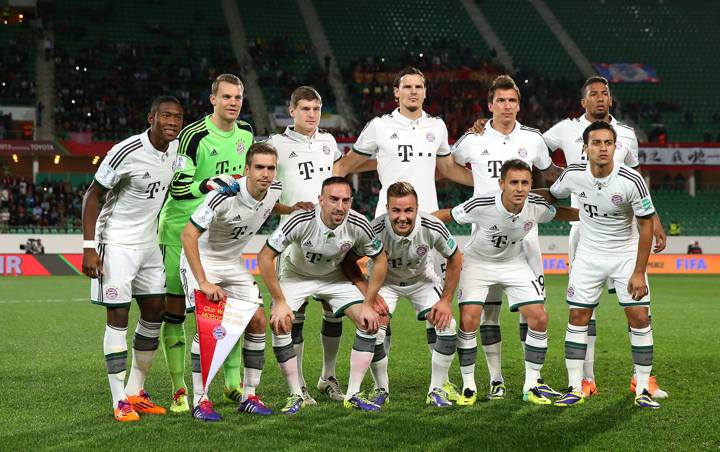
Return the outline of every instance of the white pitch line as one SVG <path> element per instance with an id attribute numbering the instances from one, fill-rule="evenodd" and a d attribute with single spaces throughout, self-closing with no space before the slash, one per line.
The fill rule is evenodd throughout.
<path id="1" fill-rule="evenodd" d="M 74 298 L 72 299 L 38 299 L 16 300 L 0 300 L 0 304 L 14 304 L 35 303 L 59 303 L 68 302 L 89 301 L 84 298 Z"/>

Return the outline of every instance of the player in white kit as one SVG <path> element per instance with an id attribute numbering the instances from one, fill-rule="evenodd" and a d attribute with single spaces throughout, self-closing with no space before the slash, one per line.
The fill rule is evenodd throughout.
<path id="1" fill-rule="evenodd" d="M 494 80 L 488 92 L 488 107 L 492 113 L 492 119 L 486 123 L 482 134 L 468 132 L 455 144 L 453 156 L 457 163 L 471 166 L 474 183 L 474 195 L 477 196 L 497 189 L 501 166 L 509 159 L 519 159 L 540 171 L 535 186 L 547 186 L 555 180 L 562 170 L 553 164 L 541 134 L 537 129 L 524 126 L 517 121 L 517 116 L 520 106 L 520 91 L 512 78 L 506 75 L 501 75 Z M 482 344 L 490 374 L 490 390 L 487 396 L 492 399 L 503 399 L 505 394 L 505 387 L 501 364 L 501 348 L 502 344 L 499 321 L 503 291 L 496 287 L 490 292 L 483 308 L 480 331 Z M 537 223 L 523 241 L 523 251 L 539 285 L 544 286 L 544 270 L 538 234 Z M 520 313 L 520 337 L 524 347 L 528 327 L 527 320 Z M 560 396 L 559 392 L 543 388 L 544 395 L 548 397 Z"/>
<path id="2" fill-rule="evenodd" d="M 435 181 L 436 170 L 443 177 L 468 186 L 472 185 L 472 175 L 463 167 L 455 163 L 451 156 L 446 125 L 440 118 L 430 116 L 422 110 L 426 94 L 425 77 L 417 68 L 406 68 L 399 73 L 394 82 L 394 93 L 399 105 L 392 113 L 377 117 L 368 122 L 358 138 L 352 150 L 338 163 L 333 171 L 334 175 L 344 176 L 357 171 L 372 158 L 377 159 L 377 170 L 382 187 L 379 196 L 379 200 L 385 200 L 387 188 L 393 183 L 401 181 L 409 182 L 417 191 L 420 210 L 430 212 L 438 209 Z M 375 217 L 385 213 L 386 205 L 381 201 L 377 204 Z"/>
<path id="3" fill-rule="evenodd" d="M 282 184 L 274 181 L 277 165 L 277 152 L 270 144 L 256 143 L 249 148 L 246 158 L 244 176 L 238 180 L 239 192 L 234 195 L 214 191 L 208 194 L 190 218 L 181 235 L 183 249 L 180 259 L 180 273 L 189 309 L 195 307 L 194 290 L 200 290 L 211 300 L 219 300 L 226 296 L 261 305 L 250 321 L 243 335 L 242 356 L 244 369 L 242 398 L 237 408 L 241 412 L 260 415 L 272 414 L 255 392 L 259 384 L 264 363 L 266 321 L 259 289 L 253 275 L 246 269 L 242 256 L 243 249 L 278 205 L 282 191 Z M 203 387 L 199 338 L 196 333 L 191 350 L 193 387 L 193 418 L 205 421 L 218 421 L 222 418 L 214 409 Z"/>
<path id="4" fill-rule="evenodd" d="M 157 236 L 157 219 L 173 175 L 173 166 L 178 146 L 177 137 L 183 124 L 183 107 L 175 97 L 161 96 L 153 101 L 148 118 L 150 128 L 113 146 L 99 167 L 94 179 L 85 195 L 83 205 L 83 273 L 91 278 L 91 302 L 106 307 L 107 317 L 104 340 L 105 361 L 112 395 L 115 420 L 123 422 L 140 420 L 138 413 L 165 414 L 165 409 L 153 403 L 143 386 L 159 344 L 160 328 L 164 311 L 165 274 Z M 133 298 L 137 300 L 141 312 L 133 340 L 133 355 L 132 366 L 126 387 L 127 345 L 126 339 L 129 309 Z M 102 198 L 105 202 L 100 210 L 99 205 Z"/>
<path id="5" fill-rule="evenodd" d="M 296 414 L 304 404 L 300 391 L 296 359 L 291 337 L 291 325 L 294 314 L 306 301 L 308 296 L 328 302 L 336 317 L 348 316 L 356 325 L 356 335 L 350 358 L 350 375 L 344 407 L 376 412 L 380 407 L 362 397 L 360 393 L 360 385 L 373 357 L 378 325 L 378 315 L 374 310 L 374 302 L 387 270 L 387 259 L 381 243 L 365 217 L 350 209 L 352 200 L 352 189 L 348 181 L 340 177 L 330 177 L 323 182 L 319 203 L 313 211 L 292 213 L 269 237 L 258 258 L 261 272 L 273 300 L 271 320 L 274 352 L 289 386 L 290 396 L 283 413 Z M 340 264 L 351 249 L 357 255 L 370 257 L 378 270 L 371 277 L 365 297 L 343 274 Z M 273 260 L 288 248 L 288 254 L 282 263 L 279 280 Z"/>
<path id="6" fill-rule="evenodd" d="M 279 152 L 277 179 L 283 184 L 282 204 L 304 209 L 313 209 L 319 195 L 322 183 L 327 178 L 331 176 L 333 165 L 341 159 L 342 155 L 333 136 L 319 127 L 322 105 L 321 95 L 313 88 L 308 86 L 301 86 L 294 90 L 290 99 L 289 112 L 294 124 L 287 127 L 283 133 L 271 135 L 268 140 Z M 343 401 L 345 396 L 336 377 L 336 365 L 342 332 L 342 319 L 334 316 L 328 303 L 323 303 L 323 318 L 321 330 L 321 341 L 323 352 L 323 368 L 316 387 L 332 400 Z M 292 338 L 297 360 L 300 384 L 305 405 L 313 405 L 317 403 L 309 393 L 303 372 L 304 341 L 303 332 L 306 304 L 296 312 L 292 330 Z M 287 253 L 286 252 L 278 258 L 278 265 Z"/>
<path id="7" fill-rule="evenodd" d="M 636 377 L 635 405 L 645 408 L 660 408 L 659 404 L 654 400 L 648 390 L 653 358 L 653 336 L 648 314 L 650 302 L 646 268 L 652 244 L 654 207 L 648 189 L 640 174 L 627 166 L 613 161 L 617 134 L 609 123 L 597 121 L 588 126 L 582 134 L 588 162 L 570 165 L 550 189 L 551 198 L 564 199 L 575 193 L 580 207 L 580 238 L 570 274 L 567 295 L 570 312 L 565 342 L 565 351 L 569 382 L 568 392 L 554 403 L 558 406 L 571 406 L 583 403 L 586 397 L 582 391 L 583 364 L 586 352 L 588 327 L 593 310 L 598 304 L 604 284 L 609 279 L 613 280 L 619 304 L 624 308 L 630 330 L 631 347 Z"/>
<path id="8" fill-rule="evenodd" d="M 525 361 L 525 381 L 523 387 L 523 399 L 531 403 L 549 405 L 552 392 L 541 378 L 540 371 L 544 363 L 548 344 L 547 326 L 548 317 L 544 307 L 544 287 L 539 284 L 524 254 L 523 242 L 536 225 L 556 219 L 561 220 L 577 219 L 577 210 L 562 207 L 557 210 L 538 195 L 530 194 L 532 183 L 532 170 L 528 164 L 518 159 L 511 159 L 502 164 L 500 171 L 499 189 L 474 197 L 451 210 L 446 209 L 433 213 L 445 222 L 454 221 L 460 224 L 474 224 L 473 235 L 464 250 L 464 260 L 458 291 L 458 302 L 460 306 L 460 329 L 458 336 L 457 349 L 463 381 L 463 389 L 458 405 L 473 405 L 478 395 L 474 377 L 477 349 L 476 335 L 483 307 L 491 295 L 498 291 L 507 295 L 511 311 L 520 311 L 526 317 L 529 329 L 524 349 Z"/>
<path id="9" fill-rule="evenodd" d="M 372 223 L 373 229 L 382 242 L 388 258 L 388 267 L 385 283 L 379 292 L 387 307 L 387 314 L 393 316 L 399 297 L 405 297 L 412 303 L 418 320 L 429 322 L 430 326 L 427 330 L 428 342 L 432 355 L 432 369 L 430 385 L 425 402 L 438 407 L 453 406 L 444 387 L 448 379 L 448 371 L 455 353 L 456 335 L 456 323 L 452 316 L 451 302 L 458 284 L 463 255 L 458 251 L 456 242 L 443 223 L 430 214 L 418 211 L 417 193 L 408 182 L 396 182 L 387 188 L 387 213 L 376 218 Z M 388 358 L 382 339 L 378 338 L 371 368 L 375 381 L 375 387 L 370 391 L 368 399 L 378 405 L 383 405 L 389 397 Z M 434 250 L 447 261 L 447 270 L 444 285 L 435 271 L 430 250 Z M 364 293 L 367 284 L 356 264 L 345 272 Z M 377 335 L 382 335 L 384 331 L 382 323 Z M 375 271 L 370 264 L 369 272 Z"/>
<path id="10" fill-rule="evenodd" d="M 615 119 L 610 113 L 612 98 L 607 80 L 603 77 L 594 76 L 587 79 L 581 89 L 581 104 L 585 110 L 582 116 L 561 121 L 543 134 L 547 146 L 553 151 L 562 150 L 568 165 L 586 162 L 587 157 L 584 151 L 582 135 L 584 131 L 592 122 L 605 121 L 613 126 L 617 134 L 616 148 L 613 160 L 640 172 L 640 163 L 638 157 L 638 141 L 633 128 Z M 582 387 L 586 397 L 596 394 L 597 390 L 594 372 L 594 356 L 596 337 L 596 317 L 594 312 L 589 324 L 587 351 L 584 365 Z M 662 252 L 666 245 L 666 235 L 659 216 L 655 214 L 653 218 L 655 243 L 654 253 Z M 579 240 L 580 227 L 578 222 L 572 222 L 569 238 L 569 262 L 572 263 Z M 650 382 L 650 392 L 657 398 L 667 397 L 667 393 L 658 387 L 654 375 Z M 571 198 L 571 205 L 576 207 L 579 203 L 574 194 Z M 607 281 L 610 292 L 614 292 L 611 281 Z M 632 379 L 631 388 L 634 392 L 635 378 Z"/>

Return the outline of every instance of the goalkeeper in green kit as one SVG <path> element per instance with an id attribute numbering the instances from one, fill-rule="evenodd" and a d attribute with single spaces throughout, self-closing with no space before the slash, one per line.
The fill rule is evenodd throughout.
<path id="1" fill-rule="evenodd" d="M 244 173 L 246 152 L 253 143 L 254 136 L 252 127 L 247 123 L 237 120 L 242 107 L 244 87 L 240 79 L 233 74 L 221 74 L 212 83 L 210 99 L 213 106 L 213 113 L 185 127 L 180 133 L 178 154 L 174 167 L 175 172 L 170 189 L 170 194 L 160 214 L 159 229 L 159 240 L 163 256 L 166 275 L 166 311 L 161 330 L 161 342 L 172 381 L 174 395 L 170 410 L 177 413 L 189 412 L 184 373 L 187 340 L 185 334 L 184 325 L 186 306 L 179 263 L 182 247 L 180 235 L 188 220 L 210 190 L 215 190 L 232 194 L 237 193 L 239 186 L 232 175 Z M 241 401 L 240 354 L 237 343 L 224 364 L 225 396 L 227 401 L 237 402 Z"/>

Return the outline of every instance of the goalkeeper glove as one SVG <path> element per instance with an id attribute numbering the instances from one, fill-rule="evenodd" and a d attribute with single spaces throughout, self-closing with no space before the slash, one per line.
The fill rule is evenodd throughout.
<path id="1" fill-rule="evenodd" d="M 222 174 L 203 180 L 200 186 L 200 192 L 207 193 L 212 190 L 231 195 L 237 194 L 240 188 L 238 181 L 232 176 L 228 174 Z"/>

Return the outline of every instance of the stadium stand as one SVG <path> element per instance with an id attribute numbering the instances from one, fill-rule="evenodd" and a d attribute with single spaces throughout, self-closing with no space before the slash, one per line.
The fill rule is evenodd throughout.
<path id="1" fill-rule="evenodd" d="M 56 130 L 65 135 L 71 132 L 91 132 L 95 140 L 119 140 L 146 127 L 146 115 L 149 101 L 159 93 L 174 94 L 184 103 L 188 120 L 202 116 L 209 111 L 209 87 L 215 76 L 223 72 L 237 73 L 239 68 L 231 51 L 227 29 L 219 4 L 213 1 L 202 7 L 189 0 L 173 2 L 171 14 L 167 14 L 168 4 L 160 1 L 132 0 L 120 3 L 114 2 L 99 3 L 77 0 L 57 3 L 58 14 L 76 19 L 58 26 L 56 50 L 56 78 L 57 96 L 55 118 Z M 100 19 L 104 23 L 102 28 L 95 26 Z"/>
<path id="2" fill-rule="evenodd" d="M 0 103 L 14 105 L 35 105 L 35 74 L 36 40 L 35 35 L 29 23 L 14 24 L 0 25 L 0 47 L 2 51 L 0 55 Z"/>
<path id="3" fill-rule="evenodd" d="M 717 42 L 720 42 L 720 30 L 717 26 L 717 19 L 720 15 L 720 3 L 697 0 L 674 2 L 608 0 L 580 2 L 569 0 L 545 0 L 548 5 L 564 27 L 591 62 L 626 63 L 647 63 L 656 70 L 661 83 L 626 83 L 613 86 L 614 95 L 618 97 L 634 120 L 653 138 L 657 138 L 664 124 L 668 132 L 666 139 L 670 141 L 714 141 L 720 131 L 719 111 L 720 95 L 713 87 L 717 77 Z"/>

